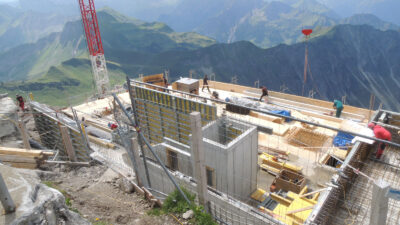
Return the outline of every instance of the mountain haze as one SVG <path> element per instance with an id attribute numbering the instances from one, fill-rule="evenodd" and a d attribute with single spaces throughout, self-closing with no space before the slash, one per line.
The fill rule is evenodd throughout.
<path id="1" fill-rule="evenodd" d="M 107 51 L 122 51 L 128 49 L 131 51 L 158 53 L 169 50 L 185 50 L 208 46 L 216 42 L 212 39 L 193 33 L 177 33 L 163 23 L 148 23 L 130 18 L 124 16 L 110 9 L 106 9 L 98 12 L 98 19 L 101 26 L 101 30 L 103 42 L 107 57 Z M 86 41 L 83 34 L 81 21 L 68 22 L 64 27 L 63 32 L 54 33 L 34 43 L 21 45 L 0 54 L 0 81 L 6 81 L 27 80 L 44 75 L 51 66 L 55 66 L 66 60 L 77 57 L 82 57 L 87 58 L 87 53 Z"/>

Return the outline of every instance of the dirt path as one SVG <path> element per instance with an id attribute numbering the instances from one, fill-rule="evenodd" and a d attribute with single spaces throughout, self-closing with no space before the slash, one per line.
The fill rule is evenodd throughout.
<path id="1" fill-rule="evenodd" d="M 119 189 L 120 178 L 112 171 L 101 165 L 89 167 L 84 167 L 69 171 L 65 171 L 69 169 L 62 167 L 55 169 L 56 175 L 46 179 L 59 188 L 66 192 L 66 196 L 70 198 L 70 208 L 75 209 L 84 217 L 94 223 L 99 225 L 114 224 L 136 224 L 138 225 L 179 224 L 175 219 L 168 215 L 158 216 L 153 216 L 147 215 L 147 211 L 151 209 L 151 205 L 141 196 L 137 195 L 136 193 L 128 194 Z"/>

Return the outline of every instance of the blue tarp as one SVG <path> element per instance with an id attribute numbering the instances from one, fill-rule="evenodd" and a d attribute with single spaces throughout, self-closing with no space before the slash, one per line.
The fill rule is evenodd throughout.
<path id="1" fill-rule="evenodd" d="M 291 116 L 291 112 L 286 110 L 278 110 L 274 111 L 269 111 L 272 113 L 273 113 L 286 116 Z M 290 119 L 285 119 L 285 122 L 289 122 L 292 120 Z"/>
<path id="2" fill-rule="evenodd" d="M 346 147 L 346 145 L 351 143 L 351 142 L 354 137 L 354 136 L 351 135 L 346 133 L 340 132 L 339 131 L 337 135 L 334 139 L 333 142 L 334 146 L 339 147 Z"/>

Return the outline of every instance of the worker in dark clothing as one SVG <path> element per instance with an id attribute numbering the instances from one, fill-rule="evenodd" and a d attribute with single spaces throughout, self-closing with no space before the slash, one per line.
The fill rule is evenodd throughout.
<path id="1" fill-rule="evenodd" d="M 167 79 L 164 75 L 163 78 L 164 88 L 167 88 L 163 91 L 166 92 L 168 93 L 168 89 L 167 91 L 169 84 Z"/>
<path id="2" fill-rule="evenodd" d="M 261 87 L 262 93 L 262 94 L 259 101 L 262 101 L 262 99 L 264 96 L 268 96 L 268 91 L 266 87 L 264 86 Z"/>
<path id="3" fill-rule="evenodd" d="M 207 77 L 206 73 L 203 79 L 203 84 L 202 91 L 204 91 L 204 88 L 207 87 L 209 93 L 210 92 L 211 92 L 209 88 L 208 79 L 208 75 Z"/>
<path id="4" fill-rule="evenodd" d="M 371 130 L 372 129 L 376 138 L 384 140 L 391 141 L 391 133 L 387 130 L 381 126 L 377 125 L 374 123 L 369 123 L 368 126 Z M 378 146 L 378 150 L 376 153 L 376 159 L 380 159 L 383 153 L 386 146 L 386 144 L 381 142 Z"/>
<path id="5" fill-rule="evenodd" d="M 23 112 L 25 110 L 24 107 L 24 101 L 23 97 L 17 94 L 16 97 L 17 100 L 19 104 L 19 106 Z"/>
<path id="6" fill-rule="evenodd" d="M 342 111 L 344 107 L 343 108 L 343 103 L 339 100 L 334 100 L 333 108 L 336 109 L 336 117 L 339 118 L 340 118 L 341 114 Z"/>

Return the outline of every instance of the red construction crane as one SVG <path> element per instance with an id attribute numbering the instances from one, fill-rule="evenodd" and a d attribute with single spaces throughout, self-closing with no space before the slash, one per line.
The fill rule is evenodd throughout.
<path id="1" fill-rule="evenodd" d="M 106 94 L 109 89 L 109 80 L 105 57 L 104 56 L 104 51 L 102 43 L 97 17 L 93 0 L 78 0 L 79 2 L 81 12 L 82 20 L 84 28 L 91 61 L 95 84 L 97 89 L 97 93 L 101 98 Z"/>

